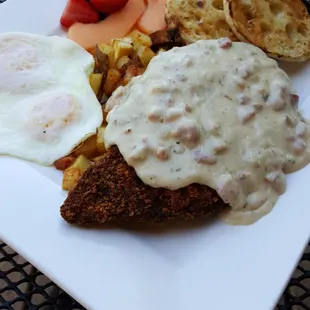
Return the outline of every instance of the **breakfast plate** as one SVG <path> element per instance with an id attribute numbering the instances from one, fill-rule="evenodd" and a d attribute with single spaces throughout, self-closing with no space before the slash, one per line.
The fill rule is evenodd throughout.
<path id="1" fill-rule="evenodd" d="M 308 241 L 310 233 L 309 220 L 310 215 L 309 200 L 310 166 L 288 176 L 288 190 L 281 196 L 272 212 L 254 224 L 247 226 L 231 226 L 217 220 L 199 220 L 192 222 L 179 222 L 149 226 L 93 226 L 86 228 L 70 226 L 59 216 L 59 208 L 68 194 L 60 189 L 62 173 L 51 167 L 44 167 L 6 156 L 0 156 L 0 237 L 88 309 L 133 309 L 137 310 L 206 309 L 221 310 L 225 309 L 254 310 L 273 309 Z M 46 3 L 38 0 L 8 0 L 0 5 L 0 32 L 19 31 L 50 35 L 64 35 L 58 25 L 60 15 L 67 1 L 61 0 Z M 310 118 L 310 61 L 300 64 L 279 64 L 289 75 L 300 97 L 300 105 L 306 116 Z"/>

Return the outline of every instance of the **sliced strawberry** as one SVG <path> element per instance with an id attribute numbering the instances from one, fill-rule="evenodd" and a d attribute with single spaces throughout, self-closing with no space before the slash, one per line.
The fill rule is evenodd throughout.
<path id="1" fill-rule="evenodd" d="M 90 23 L 94 23 L 98 22 L 100 18 L 99 13 L 90 3 L 85 0 L 68 0 L 67 4 L 62 15 L 60 19 L 60 22 L 63 27 L 68 28 L 73 24 L 76 22 L 85 23 L 85 24 Z"/>

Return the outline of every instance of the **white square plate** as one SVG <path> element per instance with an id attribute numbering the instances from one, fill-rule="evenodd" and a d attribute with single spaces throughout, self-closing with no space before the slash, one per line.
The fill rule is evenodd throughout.
<path id="1" fill-rule="evenodd" d="M 89 309 L 128 310 L 180 310 L 201 309 L 224 310 L 228 309 L 249 310 L 265 310 L 273 308 L 304 248 L 307 243 L 310 232 L 309 220 L 310 216 L 310 166 L 288 177 L 288 190 L 279 200 L 274 210 L 267 216 L 255 224 L 247 227 L 235 227 L 226 225 L 220 222 L 199 222 L 169 226 L 157 226 L 147 231 L 142 229 L 102 228 L 83 229 L 69 226 L 60 218 L 59 209 L 66 195 L 60 188 L 62 174 L 51 168 L 45 168 L 19 160 L 1 156 L 0 164 L 0 237 L 70 294 Z M 61 34 L 58 22 L 66 0 L 45 1 L 41 0 L 9 0 L 0 6 L 0 32 L 11 31 L 21 31 L 45 34 Z M 292 77 L 294 85 L 299 92 L 303 108 L 310 117 L 310 62 L 302 64 L 285 65 L 285 69 Z"/>

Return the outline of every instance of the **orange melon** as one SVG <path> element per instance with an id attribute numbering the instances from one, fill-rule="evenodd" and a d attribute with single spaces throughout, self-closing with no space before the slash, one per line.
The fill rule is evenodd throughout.
<path id="1" fill-rule="evenodd" d="M 68 38 L 74 41 L 89 51 L 93 48 L 99 43 L 110 43 L 111 39 L 124 37 L 133 27 L 137 21 L 141 16 L 145 10 L 145 5 L 144 0 L 129 0 L 125 7 L 119 11 L 115 13 L 110 15 L 105 19 L 97 23 L 89 24 L 76 23 L 71 26 L 68 31 Z"/>
<path id="2" fill-rule="evenodd" d="M 137 23 L 137 28 L 141 31 L 147 34 L 149 34 L 158 30 L 162 30 L 166 28 L 165 15 L 165 10 L 166 0 L 148 0 L 147 7 L 145 11 Z"/>

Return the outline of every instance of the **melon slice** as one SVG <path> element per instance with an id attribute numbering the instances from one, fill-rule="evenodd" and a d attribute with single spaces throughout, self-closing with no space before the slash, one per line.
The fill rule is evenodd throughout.
<path id="1" fill-rule="evenodd" d="M 137 23 L 137 28 L 141 31 L 147 34 L 160 30 L 164 30 L 166 28 L 165 15 L 165 10 L 166 0 L 148 0 L 147 7 L 145 11 Z"/>
<path id="2" fill-rule="evenodd" d="M 145 10 L 145 4 L 143 0 L 129 0 L 125 7 L 119 11 L 115 13 L 110 15 L 102 21 L 97 23 L 89 24 L 76 23 L 71 26 L 68 31 L 68 38 L 74 41 L 83 47 L 87 50 L 91 50 L 99 43 L 109 43 L 112 39 L 124 37 L 133 27 L 137 21 L 141 16 Z"/>

